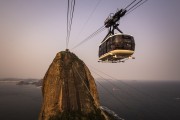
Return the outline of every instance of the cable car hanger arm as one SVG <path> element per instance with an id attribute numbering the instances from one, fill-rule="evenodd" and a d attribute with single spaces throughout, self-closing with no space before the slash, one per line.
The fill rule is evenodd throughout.
<path id="1" fill-rule="evenodd" d="M 112 12 L 105 21 L 104 24 L 105 27 L 107 28 L 111 27 L 116 26 L 118 21 L 119 21 L 121 17 L 125 16 L 128 11 L 132 10 L 131 13 L 134 9 L 135 8 L 136 8 L 140 6 L 144 3 L 148 1 L 149 0 L 138 0 L 140 1 L 135 0 L 133 1 L 128 5 L 124 8 L 126 9 L 121 9 L 116 12 L 116 13 L 112 15 Z"/>

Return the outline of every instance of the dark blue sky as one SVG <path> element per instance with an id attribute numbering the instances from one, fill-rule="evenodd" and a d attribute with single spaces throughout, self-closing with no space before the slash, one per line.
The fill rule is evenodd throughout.
<path id="1" fill-rule="evenodd" d="M 180 56 L 179 50 L 180 42 L 180 17 L 179 13 L 180 9 L 180 0 L 149 0 L 145 4 L 123 18 L 120 20 L 120 27 L 123 32 L 134 36 L 136 43 L 136 50 L 134 55 L 137 59 L 124 62 L 126 63 L 114 64 L 98 63 L 98 47 L 107 32 L 106 30 L 97 36 L 82 45 L 73 51 L 78 56 L 88 65 L 94 66 L 99 69 L 119 79 L 134 80 L 180 80 L 180 74 L 179 76 L 180 66 L 179 62 Z M 0 0 L 0 53 L 1 57 L 0 64 L 0 78 L 8 77 L 29 78 L 42 78 L 56 54 L 59 51 L 65 50 L 66 44 L 66 24 L 67 0 Z M 101 0 L 97 8 L 90 18 L 88 18 L 99 1 L 97 0 L 76 0 L 76 4 L 75 9 L 69 46 L 71 48 L 94 32 L 103 25 L 104 21 L 110 13 L 116 12 L 117 8 L 122 8 L 134 0 Z"/>

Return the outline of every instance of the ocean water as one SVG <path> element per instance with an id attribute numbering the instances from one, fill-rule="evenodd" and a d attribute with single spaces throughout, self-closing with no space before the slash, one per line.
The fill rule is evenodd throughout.
<path id="1" fill-rule="evenodd" d="M 154 82 L 150 81 L 145 82 L 139 81 L 129 81 L 125 84 L 119 81 L 111 82 L 112 83 L 106 82 L 100 82 L 100 84 L 97 83 L 98 90 L 100 99 L 102 105 L 112 110 L 122 118 L 126 120 L 180 120 L 180 81 L 158 81 Z M 0 120 L 38 120 L 38 115 L 40 111 L 42 100 L 41 89 L 33 85 L 16 85 L 16 82 L 0 82 Z"/>
<path id="2" fill-rule="evenodd" d="M 107 88 L 107 90 L 102 88 L 103 87 L 97 84 L 101 102 L 101 104 L 109 108 L 117 113 L 118 115 L 127 120 L 180 120 L 180 82 L 178 81 L 148 81 L 144 82 L 140 81 L 133 81 L 125 82 L 128 84 L 125 84 L 119 81 L 120 82 L 114 82 L 111 84 L 108 82 L 100 83 Z"/>
<path id="3" fill-rule="evenodd" d="M 37 120 L 41 105 L 42 98 L 41 93 L 41 89 L 36 87 L 32 85 L 25 85 L 19 86 L 21 85 L 16 85 L 16 82 L 0 82 L 0 120 Z"/>

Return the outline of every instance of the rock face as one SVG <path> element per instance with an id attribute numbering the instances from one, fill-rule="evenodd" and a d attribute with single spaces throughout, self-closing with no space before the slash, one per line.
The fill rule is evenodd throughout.
<path id="1" fill-rule="evenodd" d="M 64 51 L 58 53 L 57 54 L 45 75 L 43 81 L 42 91 L 43 97 L 43 102 L 41 110 L 39 117 L 39 120 L 106 120 L 108 119 L 106 115 L 104 113 L 99 107 L 99 100 L 96 85 L 94 79 L 86 65 L 74 54 L 70 52 Z"/>

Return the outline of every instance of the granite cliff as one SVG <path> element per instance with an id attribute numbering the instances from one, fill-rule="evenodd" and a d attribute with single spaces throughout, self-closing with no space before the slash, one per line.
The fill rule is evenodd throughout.
<path id="1" fill-rule="evenodd" d="M 82 60 L 81 60 L 74 54 L 70 52 L 67 51 L 58 52 L 46 73 L 43 79 L 43 84 L 42 88 L 43 100 L 42 106 L 39 117 L 39 120 L 110 120 L 110 119 L 100 108 L 99 100 L 96 85 L 94 79 L 91 74 L 89 70 Z"/>

